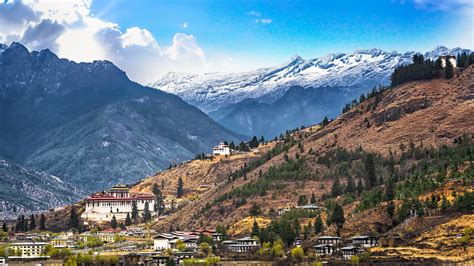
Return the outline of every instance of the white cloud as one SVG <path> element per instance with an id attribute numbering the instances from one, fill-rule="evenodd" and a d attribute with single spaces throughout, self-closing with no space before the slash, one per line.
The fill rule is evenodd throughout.
<path id="1" fill-rule="evenodd" d="M 270 24 L 272 23 L 272 19 L 266 18 L 262 18 L 264 19 L 256 19 L 255 22 L 257 23 L 266 24 Z"/>
<path id="2" fill-rule="evenodd" d="M 248 15 L 256 17 L 260 17 L 261 15 L 261 13 L 257 11 L 253 10 L 246 13 L 248 14 Z"/>
<path id="3" fill-rule="evenodd" d="M 194 36 L 183 33 L 176 33 L 170 46 L 161 47 L 153 36 L 148 30 L 137 27 L 127 28 L 123 32 L 117 24 L 102 20 L 94 16 L 91 11 L 92 0 L 26 0 L 16 1 L 0 2 L 0 43 L 9 44 L 13 41 L 19 41 L 31 50 L 38 50 L 49 48 L 60 56 L 79 62 L 87 62 L 95 60 L 109 60 L 126 71 L 130 78 L 145 84 L 155 80 L 160 76 L 170 71 L 177 71 L 201 73 L 209 69 L 209 65 L 206 61 L 206 55 Z M 188 24 L 184 22 L 183 28 L 187 28 Z"/>
<path id="4" fill-rule="evenodd" d="M 186 29 L 187 27 L 188 29 L 188 24 L 189 23 L 185 22 L 182 24 L 182 28 Z"/>
<path id="5" fill-rule="evenodd" d="M 470 15 L 473 15 L 474 7 L 474 1 L 470 0 L 413 0 L 413 3 L 419 8 L 427 9 L 437 11 L 459 11 L 460 8 L 462 10 L 460 11 L 470 12 Z"/>
<path id="6" fill-rule="evenodd" d="M 256 23 L 265 24 L 270 24 L 272 23 L 272 19 L 270 18 L 259 18 L 263 15 L 259 12 L 254 10 L 247 12 L 247 15 L 257 18 L 253 21 Z"/>

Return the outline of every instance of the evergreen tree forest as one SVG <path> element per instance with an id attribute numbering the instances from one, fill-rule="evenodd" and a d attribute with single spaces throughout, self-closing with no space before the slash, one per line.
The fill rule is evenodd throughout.
<path id="1" fill-rule="evenodd" d="M 285 160 L 282 164 L 269 167 L 265 173 L 259 173 L 260 177 L 254 181 L 222 195 L 202 211 L 209 211 L 212 206 L 231 199 L 234 208 L 238 208 L 254 197 L 263 196 L 286 188 L 289 182 L 303 182 L 307 180 L 333 180 L 331 191 L 317 200 L 323 201 L 328 217 L 325 226 L 318 214 L 311 216 L 292 211 L 282 216 L 266 228 L 259 228 L 259 237 L 265 242 L 280 239 L 287 245 L 296 238 L 298 229 L 294 226 L 301 217 L 314 217 L 315 228 L 304 225 L 302 231 L 321 233 L 327 225 L 334 225 L 339 231 L 343 228 L 346 214 L 342 212 L 342 206 L 358 200 L 354 213 L 376 207 L 385 202 L 389 205 L 386 209 L 394 224 L 399 223 L 413 215 L 422 216 L 432 212 L 446 211 L 467 212 L 474 209 L 474 193 L 467 192 L 456 196 L 452 202 L 441 196 L 430 198 L 425 201 L 417 199 L 422 194 L 434 190 L 449 180 L 458 181 L 469 186 L 474 184 L 474 145 L 473 136 L 463 135 L 453 139 L 452 145 L 443 145 L 437 148 L 419 143 L 402 143 L 398 152 L 389 151 L 389 155 L 382 155 L 359 148 L 352 150 L 336 148 L 316 157 L 309 153 L 291 158 L 283 151 Z M 305 205 L 313 196 L 309 195 L 300 195 L 295 205 Z M 316 172 L 309 169 L 312 164 L 324 165 L 326 171 Z M 252 209 L 258 208 L 254 202 Z M 299 141 L 293 140 L 293 146 Z M 401 202 L 395 205 L 394 201 Z"/>

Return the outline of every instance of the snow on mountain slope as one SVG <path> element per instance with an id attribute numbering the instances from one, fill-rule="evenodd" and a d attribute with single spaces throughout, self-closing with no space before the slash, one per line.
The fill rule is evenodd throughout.
<path id="1" fill-rule="evenodd" d="M 279 66 L 240 73 L 209 73 L 201 75 L 178 73 L 173 72 L 165 75 L 149 86 L 175 94 L 206 112 L 210 112 L 231 104 L 239 102 L 247 98 L 258 98 L 267 94 L 281 95 L 291 86 L 296 85 L 304 87 L 360 87 L 369 88 L 376 85 L 389 83 L 391 74 L 396 66 L 410 63 L 415 52 L 399 53 L 395 51 L 388 52 L 377 49 L 370 49 L 366 50 L 358 50 L 348 54 L 343 53 L 331 54 L 318 58 L 306 60 L 298 56 L 293 57 L 290 61 Z M 432 51 L 425 53 L 425 57 L 432 59 L 444 54 L 456 54 L 465 50 L 459 48 L 449 49 L 443 46 L 438 46 Z"/>

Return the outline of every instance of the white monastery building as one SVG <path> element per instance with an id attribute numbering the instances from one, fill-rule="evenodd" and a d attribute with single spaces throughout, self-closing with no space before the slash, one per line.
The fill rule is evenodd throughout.
<path id="1" fill-rule="evenodd" d="M 132 207 L 132 203 L 136 202 L 138 211 L 140 216 L 141 217 L 145 208 L 145 204 L 148 203 L 150 212 L 153 214 L 153 207 L 155 203 L 154 195 L 150 194 L 129 194 L 129 188 L 125 185 L 117 185 L 105 192 L 101 192 L 93 194 L 85 199 L 86 211 L 80 216 L 85 220 L 97 222 L 109 222 L 114 215 L 117 220 L 124 220 L 129 213 L 131 217 Z"/>
<path id="2" fill-rule="evenodd" d="M 220 142 L 218 145 L 213 147 L 213 154 L 214 156 L 223 155 L 231 155 L 232 153 L 232 151 L 229 145 L 228 145 L 224 142 Z"/>
<path id="3" fill-rule="evenodd" d="M 447 66 L 446 65 L 447 60 L 449 60 L 454 68 L 458 67 L 457 66 L 456 57 L 453 55 L 444 55 L 439 57 L 441 61 L 442 66 L 443 68 Z"/>

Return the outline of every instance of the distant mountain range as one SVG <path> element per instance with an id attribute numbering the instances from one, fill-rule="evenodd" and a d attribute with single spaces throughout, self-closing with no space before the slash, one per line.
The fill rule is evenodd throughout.
<path id="1" fill-rule="evenodd" d="M 399 53 L 395 51 L 388 52 L 377 49 L 357 50 L 352 53 L 331 54 L 318 58 L 306 60 L 298 56 L 293 57 L 290 61 L 279 66 L 241 73 L 212 73 L 201 75 L 196 75 L 177 73 L 169 73 L 149 86 L 151 86 L 177 95 L 189 103 L 194 105 L 206 112 L 217 121 L 231 130 L 248 135 L 264 135 L 268 137 L 272 137 L 287 129 L 319 122 L 326 115 L 333 117 L 340 113 L 343 106 L 348 102 L 378 85 L 386 85 L 390 83 L 390 76 L 396 66 L 410 63 L 415 52 Z M 439 55 L 450 54 L 457 54 L 468 50 L 459 48 L 449 49 L 443 46 L 438 46 L 433 50 L 424 54 L 425 58 L 436 59 Z"/>
<path id="2" fill-rule="evenodd" d="M 0 157 L 23 166 L 57 176 L 62 180 L 79 188 L 87 193 L 105 188 L 120 182 L 127 183 L 134 182 L 170 165 L 192 158 L 199 152 L 211 152 L 211 147 L 221 140 L 239 141 L 243 136 L 234 133 L 218 124 L 197 108 L 188 104 L 177 96 L 140 85 L 129 80 L 124 72 L 108 61 L 95 61 L 91 63 L 77 63 L 59 58 L 49 50 L 29 52 L 21 43 L 13 43 L 9 46 L 0 45 Z M 29 179 L 27 171 L 17 171 L 14 175 L 9 171 L 5 171 L 0 177 L 0 190 L 8 179 Z M 57 205 L 61 200 L 46 200 L 44 206 Z M 14 185 L 11 191 L 15 196 L 20 189 Z M 0 200 L 12 200 L 1 192 Z M 55 191 L 56 185 L 52 184 L 49 191 Z M 32 181 L 28 186 L 33 186 L 38 182 Z M 63 193 L 57 196 L 64 200 Z"/>

